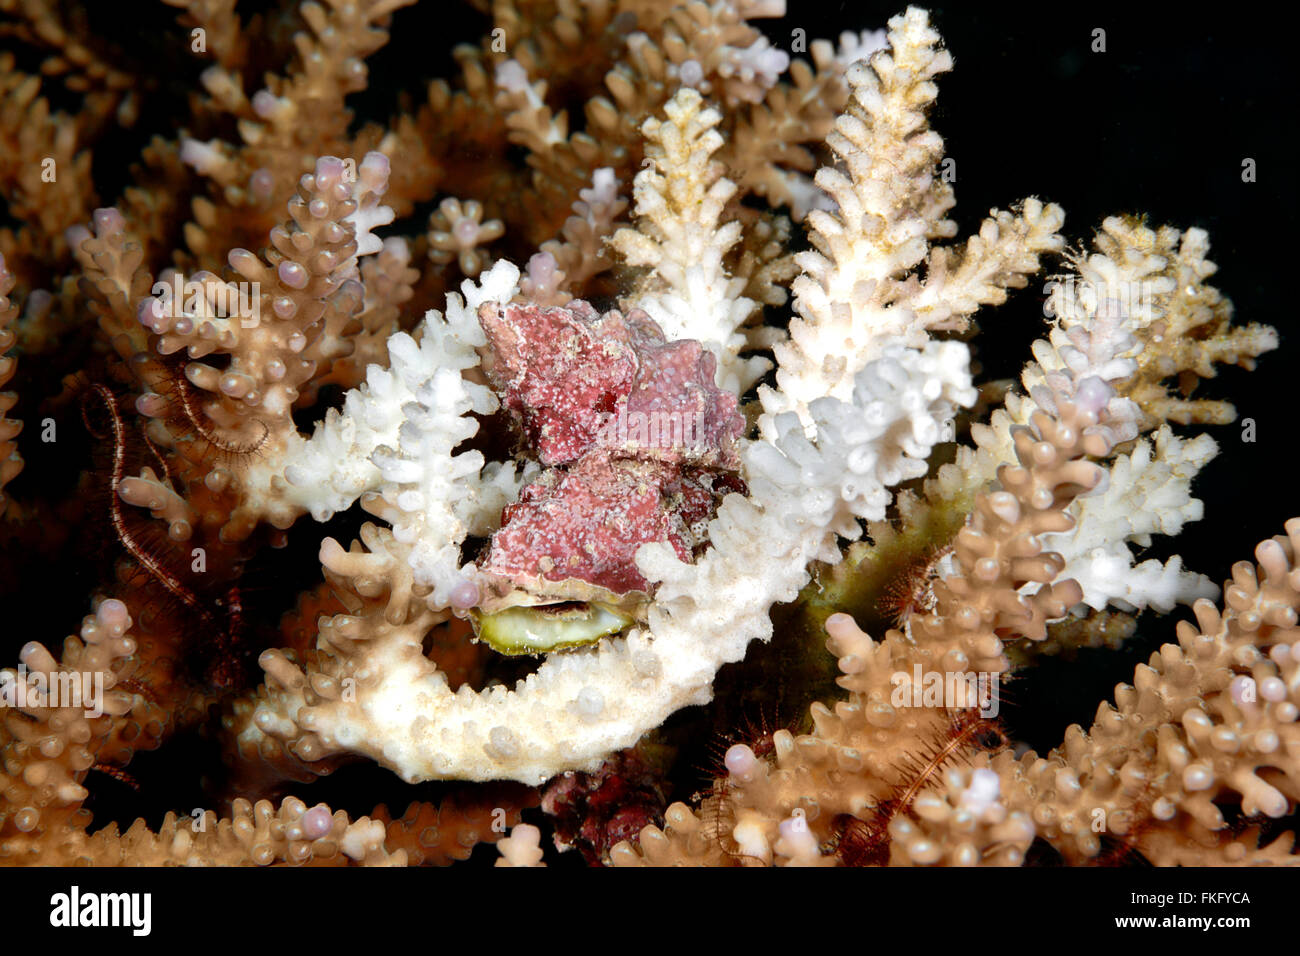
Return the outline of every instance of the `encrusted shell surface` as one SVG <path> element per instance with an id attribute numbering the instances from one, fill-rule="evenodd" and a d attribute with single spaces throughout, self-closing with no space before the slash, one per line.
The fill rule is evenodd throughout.
<path id="1" fill-rule="evenodd" d="M 528 646 L 542 651 L 600 639 L 613 619 L 640 617 L 649 599 L 649 585 L 635 564 L 635 553 L 644 543 L 667 543 L 683 561 L 693 560 L 721 492 L 741 489 L 736 441 L 745 426 L 734 396 L 715 386 L 715 357 L 694 341 L 667 342 L 660 328 L 642 311 L 598 313 L 584 301 L 561 308 L 485 303 L 478 313 L 488 341 L 483 367 L 520 427 L 526 447 L 547 467 L 503 513 L 502 523 L 479 562 L 484 591 L 477 617 L 480 636 L 507 632 Z M 603 606 L 611 617 L 566 607 L 573 630 L 564 627 L 565 616 L 542 610 L 531 617 L 526 609 L 575 603 Z"/>

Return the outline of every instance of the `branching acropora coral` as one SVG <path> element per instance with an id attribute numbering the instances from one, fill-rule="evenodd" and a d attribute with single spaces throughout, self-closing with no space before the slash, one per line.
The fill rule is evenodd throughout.
<path id="1" fill-rule="evenodd" d="M 1291 862 L 1289 833 L 1263 847 L 1224 816 L 1284 818 L 1300 799 L 1294 523 L 1235 570 L 1219 613 L 1214 584 L 1173 557 L 1138 562 L 1137 551 L 1202 516 L 1190 483 L 1218 446 L 1169 426 L 1232 421 L 1226 401 L 1189 397 L 1194 382 L 1277 347 L 1272 328 L 1232 325 L 1230 304 L 1211 285 L 1207 233 L 1108 217 L 1088 251 L 1067 247 L 1062 208 L 1030 196 L 993 212 L 960 241 L 943 142 L 927 116 L 953 60 L 924 11 L 911 7 L 878 33 L 815 41 L 795 60 L 748 21 L 784 14 L 783 2 L 499 2 L 481 45 L 457 47 L 458 82 L 434 81 L 416 111 L 359 127 L 344 106 L 407 0 L 302 3 L 292 59 L 276 36 L 256 46 L 228 8 L 167 0 L 210 37 L 211 59 L 184 129 L 147 149 L 137 180 L 111 207 L 65 187 L 43 208 L 24 194 L 44 152 L 73 169 L 72 144 L 128 105 L 118 73 L 83 55 L 88 117 L 51 140 L 37 80 L 1 85 L 0 131 L 15 145 L 0 178 L 24 232 L 0 234 L 0 385 L 18 385 L 49 337 L 96 318 L 56 404 L 82 405 L 104 501 L 117 567 L 60 657 L 33 641 L 4 682 L 32 692 L 5 717 L 0 772 L 0 861 L 27 863 L 444 863 L 498 839 L 504 866 L 540 864 L 543 832 L 520 816 L 530 806 L 592 859 L 620 864 L 1022 864 L 1037 840 L 1073 864 L 1099 860 L 1102 831 L 1154 862 Z M 703 799 L 657 811 L 664 760 L 656 736 L 678 710 L 711 701 L 720 670 L 774 637 L 774 606 L 815 595 L 847 698 L 806 696 L 810 728 L 733 744 Z M 975 689 L 1012 672 L 1034 647 L 1129 633 L 1107 615 L 1184 605 L 1196 614 L 1099 712 L 1049 754 L 1021 753 L 972 697 L 930 699 L 930 676 Z M 133 753 L 166 745 L 182 728 L 217 737 L 229 767 L 213 811 L 97 828 L 84 804 L 91 773 L 127 774 Z M 984 309 L 1001 305 L 1057 256 L 1047 305 L 1050 325 L 1003 396 L 977 390 L 968 342 Z M 291 792 L 359 759 L 373 761 L 409 783 L 469 782 L 440 805 L 348 814 Z M 325 576 L 276 629 L 247 614 L 240 579 L 271 545 L 299 554 L 307 540 Z M 876 595 L 881 564 L 916 565 L 879 641 L 839 611 Z M 49 694 L 80 674 L 106 694 L 94 716 Z M 0 416 L 0 488 L 18 474 L 18 421 Z"/>

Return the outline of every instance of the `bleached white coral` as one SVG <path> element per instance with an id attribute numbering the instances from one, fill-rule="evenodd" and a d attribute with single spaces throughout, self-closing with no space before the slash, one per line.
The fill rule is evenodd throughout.
<path id="1" fill-rule="evenodd" d="M 367 755 L 411 781 L 439 778 L 541 782 L 564 770 L 592 769 L 682 707 L 708 702 L 718 668 L 742 658 L 750 642 L 771 637 L 770 607 L 795 599 L 808 582 L 811 561 L 839 562 L 842 542 L 885 517 L 894 484 L 921 477 L 957 406 L 974 402 L 965 344 L 930 341 L 930 330 L 960 328 L 976 307 L 1000 302 L 1038 266 L 1038 253 L 1060 248 L 1061 210 L 1029 199 L 1019 214 L 995 213 L 959 252 L 929 245 L 953 234 L 951 189 L 933 175 L 943 144 L 925 125 L 924 109 L 934 98 L 932 78 L 952 65 L 920 10 L 890 20 L 890 49 L 848 69 L 854 103 L 829 140 L 846 170 L 822 169 L 816 181 L 838 208 L 808 218 L 816 251 L 802 255 L 790 341 L 777 345 L 777 388 L 764 390 L 758 439 L 740 443 L 745 494 L 727 495 L 708 527 L 706 548 L 689 563 L 664 544 L 644 544 L 635 555 L 638 569 L 655 588 L 643 621 L 617 637 L 549 656 L 515 687 L 452 688 L 422 648 L 430 628 L 472 605 L 474 570 L 459 567 L 465 536 L 486 533 L 519 486 L 512 469 L 455 449 L 477 429 L 472 416 L 496 409 L 496 399 L 474 376 L 484 338 L 475 313 L 482 302 L 507 302 L 518 293 L 519 270 L 503 260 L 426 319 L 422 339 L 390 339 L 391 371 L 375 369 L 311 439 L 294 439 L 278 490 L 288 509 L 310 507 L 321 517 L 357 501 L 392 526 L 366 525 L 351 551 L 328 539 L 320 552 L 327 570 L 365 596 L 388 593 L 383 615 L 340 615 L 322 622 L 317 653 L 300 666 L 278 651 L 263 656 L 268 679 L 240 743 L 259 748 L 273 739 L 308 761 L 347 751 Z M 629 263 L 650 268 L 647 284 L 626 304 L 644 307 L 672 338 L 701 339 L 719 355 L 722 378 L 739 391 L 753 378 L 741 327 L 755 307 L 722 263 L 739 238 L 739 225 L 722 221 L 734 188 L 714 162 L 719 118 L 692 89 L 681 89 L 645 130 L 651 162 L 634 183 L 639 226 L 619 233 L 613 244 Z M 1212 448 L 1167 437 L 1116 462 L 1110 487 L 1078 507 L 1076 527 L 1056 544 L 1086 577 L 1085 596 L 1160 606 L 1199 587 L 1172 565 L 1126 572 L 1131 587 L 1121 594 L 1102 572 L 1133 564 L 1129 546 L 1198 516 L 1186 483 Z M 1133 324 L 1144 303 L 1077 303 L 1067 290 L 1056 299 L 1058 325 L 1036 349 L 1019 395 L 978 434 L 981 449 L 960 459 L 976 479 L 1008 459 L 1011 431 L 1033 412 L 1067 400 L 1099 413 L 1112 442 L 1136 435 L 1136 405 L 1113 388 L 1135 369 Z M 1001 806 L 983 776 L 954 783 L 953 812 L 998 815 Z M 815 850 L 793 824 L 781 831 L 776 853 L 815 864 Z M 555 254 L 530 265 L 530 289 L 556 296 Z M 540 92 L 507 63 L 497 77 L 503 92 L 524 101 Z M 742 819 L 732 835 L 770 858 L 774 833 L 745 831 Z M 585 201 L 614 209 L 612 174 L 600 173 Z M 1150 508 L 1151 518 L 1118 522 L 1116 511 Z M 1015 820 L 1017 839 L 1027 843 L 1033 831 Z M 1086 562 L 1098 547 L 1107 561 Z"/>
<path id="2" fill-rule="evenodd" d="M 519 490 L 512 466 L 487 465 L 480 451 L 453 454 L 454 448 L 477 431 L 477 423 L 467 413 L 489 414 L 498 408 L 497 396 L 486 386 L 467 380 L 461 372 L 480 364 L 475 348 L 486 343 L 477 319 L 477 306 L 490 299 L 507 300 L 516 293 L 519 271 L 513 264 L 503 261 L 484 274 L 480 285 L 467 280 L 462 285 L 463 297 L 450 293 L 445 314 L 430 312 L 417 332 L 420 342 L 403 332 L 389 338 L 390 369 L 369 366 L 365 383 L 346 394 L 342 413 L 332 409 L 309 440 L 293 432 L 281 457 L 265 456 L 250 462 L 249 473 L 272 472 L 260 480 L 277 492 L 266 508 L 272 519 L 291 520 L 306 509 L 323 522 L 369 493 L 366 509 L 392 523 L 396 538 L 411 545 L 410 559 L 417 583 L 435 587 L 435 600 L 446 606 L 451 588 L 459 583 L 459 544 L 469 532 L 482 533 Z"/>
<path id="3" fill-rule="evenodd" d="M 1094 240 L 1096 252 L 1069 256 L 1078 276 L 1061 276 L 1053 292 L 1053 308 L 1063 286 L 1069 297 L 1080 300 L 1117 299 L 1131 312 L 1133 329 L 1145 347 L 1137 357 L 1139 371 L 1123 390 L 1141 405 L 1143 431 L 1163 422 L 1225 424 L 1236 418 L 1231 403 L 1184 394 L 1190 379 L 1214 377 L 1216 364 L 1231 364 L 1253 369 L 1256 357 L 1278 346 L 1277 330 L 1260 324 L 1231 326 L 1232 305 L 1207 281 L 1218 269 L 1207 257 L 1209 245 L 1207 232 L 1195 227 L 1182 232 L 1170 225 L 1152 229 L 1135 217 L 1112 216 L 1104 220 Z M 1177 377 L 1182 394 L 1171 393 L 1163 381 Z"/>
<path id="4" fill-rule="evenodd" d="M 399 337 L 390 343 L 393 371 L 375 370 L 310 440 L 296 440 L 280 491 L 323 517 L 358 498 L 393 529 L 366 525 L 353 551 L 327 540 L 320 555 L 328 570 L 369 594 L 386 580 L 389 600 L 382 620 L 340 616 L 322 623 L 315 674 L 305 673 L 277 651 L 263 657 L 269 680 L 241 742 L 258 748 L 270 736 L 312 760 L 341 751 L 366 754 L 410 780 L 449 777 L 539 782 L 564 769 L 592 768 L 682 707 L 707 702 L 718 667 L 742 658 L 749 642 L 771 637 L 770 606 L 794 599 L 808 582 L 810 561 L 838 562 L 840 540 L 859 537 L 863 520 L 884 518 L 890 486 L 924 474 L 930 449 L 943 435 L 956 406 L 973 402 L 967 348 L 958 342 L 932 343 L 900 304 L 842 383 L 769 415 L 763 439 L 742 444 L 742 473 L 750 493 L 727 495 L 708 527 L 708 547 L 692 564 L 664 546 L 642 545 L 637 567 L 657 588 L 644 625 L 589 647 L 548 655 L 537 671 L 515 686 L 453 692 L 421 647 L 426 632 L 467 596 L 458 547 L 469 530 L 509 496 L 513 475 L 485 464 L 477 452 L 453 453 L 476 427 L 469 415 L 495 409 L 495 397 L 462 374 L 477 364 L 482 337 L 474 311 L 485 300 L 507 301 L 517 293 L 518 270 L 503 262 L 450 298 L 445 316 L 430 315 L 420 344 Z M 738 239 L 738 226 L 721 224 L 721 212 L 733 189 L 713 163 L 717 118 L 691 90 L 681 90 L 667 108 L 668 120 L 646 124 L 655 168 L 637 177 L 640 232 L 623 232 L 618 243 L 631 261 L 652 266 L 651 283 L 638 300 L 672 337 L 697 337 L 714 344 L 740 388 L 739 325 L 754 308 L 722 266 L 722 256 Z M 924 16 L 914 11 L 892 23 L 900 72 L 935 58 Z M 848 184 L 839 199 L 862 205 L 877 187 L 868 177 Z M 795 359 L 790 381 L 812 388 L 820 378 Z M 837 148 L 858 166 L 868 143 L 844 139 Z M 876 142 L 896 151 L 900 125 L 880 130 Z M 891 107 L 922 120 L 900 101 Z M 808 325 L 827 316 L 809 311 Z"/>
<path id="5" fill-rule="evenodd" d="M 743 453 L 751 495 L 728 495 L 709 527 L 709 549 L 693 564 L 682 563 L 666 546 L 643 545 L 637 563 L 647 578 L 661 583 L 646 626 L 588 648 L 549 655 L 538 670 L 511 689 L 499 686 L 476 693 L 463 685 L 456 693 L 420 649 L 424 634 L 437 618 L 422 610 L 407 619 L 396 613 L 360 637 L 356 618 L 325 623 L 321 645 L 338 648 L 330 686 L 352 679 L 354 696 L 309 701 L 307 677 L 282 658 L 268 662 L 269 699 L 260 703 L 244 742 L 263 734 L 284 739 L 315 754 L 347 750 L 367 755 L 412 781 L 444 777 L 541 782 L 562 769 L 594 769 L 609 753 L 629 746 L 681 707 L 708 702 L 717 668 L 742 658 L 750 641 L 771 637 L 770 605 L 794 599 L 808 580 L 811 560 L 838 561 L 837 535 L 858 536 L 856 517 L 881 518 L 888 500 L 885 485 L 923 472 L 925 457 L 955 405 L 973 400 L 965 345 L 933 342 L 920 352 L 898 347 L 860 373 L 851 402 L 828 398 L 813 410 L 826 441 L 808 441 L 792 416 L 777 443 L 751 442 Z M 336 574 L 376 577 L 368 556 L 332 547 L 322 556 Z M 367 546 L 382 553 L 373 564 L 401 565 L 410 546 L 372 529 Z"/>
<path id="6" fill-rule="evenodd" d="M 821 167 L 814 181 L 836 204 L 836 211 L 813 209 L 807 217 L 813 249 L 795 257 L 803 272 L 792 284 L 798 316 L 791 321 L 789 342 L 776 345 L 777 389 L 760 388 L 764 411 L 759 428 L 770 439 L 774 415 L 793 410 L 809 428 L 809 403 L 822 396 L 846 397 L 858 372 L 890 342 L 918 346 L 931 330 L 963 328 L 967 317 L 980 305 L 1004 302 L 1006 288 L 1025 284 L 1023 274 L 1038 269 L 1038 253 L 1060 248 L 1061 209 L 1029 199 L 1020 214 L 994 213 L 961 252 L 929 247 L 933 239 L 954 236 L 956 226 L 944 217 L 954 203 L 951 186 L 933 174 L 943 155 L 943 140 L 926 126 L 925 112 L 937 94 L 932 78 L 952 68 L 952 62 L 923 11 L 913 8 L 889 21 L 891 50 L 851 64 L 845 74 L 852 100 L 826 140 L 844 167 Z M 923 285 L 912 271 L 926 261 L 927 282 Z"/>
<path id="7" fill-rule="evenodd" d="M 1070 532 L 1042 535 L 1044 547 L 1062 554 L 1067 563 L 1058 576 L 1077 580 L 1083 590 L 1083 604 L 1098 610 L 1110 604 L 1125 610 L 1152 608 L 1164 614 L 1180 603 L 1189 605 L 1199 598 L 1216 598 L 1219 590 L 1208 577 L 1183 570 L 1178 555 L 1163 563 L 1153 559 L 1137 564 L 1130 544 L 1149 547 L 1152 534 L 1177 535 L 1186 522 L 1201 519 L 1203 504 L 1190 496 L 1190 480 L 1217 452 L 1215 441 L 1205 434 L 1191 440 L 1179 439 L 1166 425 L 1156 433 L 1154 452 L 1151 443 L 1141 440 L 1130 454 L 1118 456 L 1109 468 L 1107 485 L 1097 493 L 1080 498 L 1070 510 L 1077 524 Z"/>
<path id="8" fill-rule="evenodd" d="M 644 124 L 647 155 L 655 167 L 643 169 L 634 180 L 638 229 L 623 228 L 616 233 L 611 243 L 630 265 L 653 267 L 644 288 L 625 304 L 646 310 L 670 339 L 697 339 L 718 356 L 718 384 L 738 393 L 747 389 L 771 364 L 762 358 L 742 359 L 739 355 L 747 340 L 738 329 L 754 311 L 757 304 L 742 295 L 744 279 L 729 277 L 722 258 L 741 238 L 740 222 L 721 223 L 724 206 L 737 190 L 712 155 L 724 142 L 715 128 L 722 118 L 717 110 L 705 107 L 698 91 L 684 87 L 666 105 L 667 122 L 652 118 Z"/>
<path id="9" fill-rule="evenodd" d="M 846 31 L 840 34 L 838 47 L 835 52 L 835 58 L 846 67 L 856 61 L 869 59 L 877 50 L 888 49 L 890 45 L 888 35 L 884 28 L 876 30 L 863 30 L 857 33 Z"/>
<path id="10" fill-rule="evenodd" d="M 1148 547 L 1153 534 L 1177 535 L 1185 522 L 1201 518 L 1201 503 L 1190 496 L 1190 481 L 1218 450 L 1208 435 L 1182 441 L 1163 427 L 1156 435 L 1155 453 L 1145 440 L 1109 464 L 1104 488 L 1076 500 L 1067 511 L 1076 523 L 1073 531 L 1042 536 L 1046 547 L 1061 553 L 1067 564 L 1058 577 L 1076 579 L 1084 591 L 1083 604 L 1098 610 L 1110 604 L 1125 610 L 1150 607 L 1165 613 L 1178 603 L 1190 604 L 1200 597 L 1216 597 L 1218 588 L 1206 577 L 1184 570 L 1177 555 L 1164 563 L 1152 560 L 1136 564 L 1130 543 Z M 1014 460 L 1012 434 L 1040 408 L 1054 409 L 1056 393 L 1089 376 L 1119 388 L 1137 372 L 1144 348 L 1136 333 L 1160 319 L 1172 285 L 1162 274 L 1164 259 L 1136 252 L 1131 246 L 1114 258 L 1099 253 L 1077 261 L 1078 276 L 1053 281 L 1047 310 L 1057 321 L 1047 337 L 1032 345 L 1033 358 L 1020 377 L 1026 394 L 1009 393 L 1004 408 L 994 412 L 990 424 L 972 426 L 977 450 L 960 449 L 955 463 L 940 480 L 951 481 L 958 472 L 971 486 L 993 481 L 999 465 Z M 1115 444 L 1137 437 L 1143 414 L 1135 401 L 1113 393 L 1107 402 L 1107 427 Z"/>
<path id="11" fill-rule="evenodd" d="M 790 58 L 785 51 L 773 47 L 767 37 L 759 37 L 750 46 L 743 48 L 727 47 L 724 58 L 718 67 L 718 73 L 724 80 L 725 95 L 729 102 L 741 102 L 758 103 L 762 101 L 766 93 L 789 66 Z"/>

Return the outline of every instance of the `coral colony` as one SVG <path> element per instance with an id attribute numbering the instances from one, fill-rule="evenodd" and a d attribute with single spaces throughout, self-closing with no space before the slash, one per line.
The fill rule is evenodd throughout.
<path id="1" fill-rule="evenodd" d="M 926 117 L 952 60 L 926 11 L 910 7 L 879 30 L 782 51 L 747 21 L 785 14 L 785 0 L 513 0 L 475 4 L 492 24 L 479 45 L 456 47 L 457 80 L 435 82 L 388 125 L 354 122 L 343 98 L 362 89 L 404 0 L 302 2 L 291 31 L 269 22 L 258 44 L 225 4 L 167 0 L 208 64 L 176 139 L 154 138 L 111 206 L 90 191 L 87 142 L 136 118 L 130 78 L 76 38 L 88 25 L 32 2 L 16 35 L 55 49 L 43 81 L 0 53 L 1 180 L 15 230 L 0 231 L 0 386 L 0 479 L 7 551 L 99 528 L 79 636 L 39 635 L 3 675 L 0 861 L 11 864 L 449 863 L 495 841 L 501 865 L 537 865 L 558 846 L 598 864 L 787 865 L 1105 863 L 1122 853 L 1154 864 L 1290 862 L 1300 781 L 1299 518 L 1258 547 L 1222 590 L 1174 558 L 1138 560 L 1134 551 L 1202 516 L 1190 483 L 1218 446 L 1169 427 L 1231 422 L 1232 406 L 1189 394 L 1196 381 L 1277 347 L 1271 327 L 1231 324 L 1231 306 L 1212 285 L 1207 234 L 1118 216 L 1101 221 L 1090 250 L 1066 244 L 1061 207 L 1028 198 L 958 240 L 943 142 Z M 1139 610 L 1179 611 L 1167 642 L 1054 750 L 1030 751 L 999 723 L 998 686 L 1040 655 L 1121 643 Z M 972 379 L 972 318 L 1053 269 L 1047 321 L 1014 387 L 1000 392 Z M 208 809 L 102 818 L 97 792 L 150 787 L 149 757 L 203 744 L 222 759 L 206 771 Z M 723 729 L 710 781 L 680 786 L 684 708 L 761 696 L 779 685 L 799 710 Z M 363 766 L 415 800 L 406 813 L 320 801 L 320 778 Z M 812 633 L 791 670 L 764 653 L 799 626 Z M 871 605 L 896 624 L 868 634 L 844 609 Z M 80 97 L 75 118 L 45 99 L 60 82 Z M 62 460 L 78 486 L 44 486 Z M 58 690 L 99 687 L 95 708 Z"/>

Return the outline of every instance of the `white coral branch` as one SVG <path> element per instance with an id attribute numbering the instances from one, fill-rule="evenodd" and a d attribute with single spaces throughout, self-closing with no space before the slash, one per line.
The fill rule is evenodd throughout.
<path id="1" fill-rule="evenodd" d="M 476 348 L 486 343 L 477 319 L 477 307 L 485 300 L 507 301 L 517 293 L 518 268 L 503 260 L 482 276 L 481 285 L 465 280 L 461 295 L 449 294 L 445 315 L 431 310 L 416 333 L 420 340 L 401 332 L 388 339 L 391 368 L 368 367 L 366 382 L 346 394 L 342 412 L 331 410 L 309 440 L 296 432 L 288 438 L 284 455 L 253 460 L 249 471 L 268 471 L 262 481 L 276 494 L 268 509 L 291 520 L 306 509 L 320 522 L 364 499 L 368 510 L 392 523 L 399 540 L 412 544 L 410 556 L 417 583 L 435 588 L 434 601 L 445 607 L 451 589 L 459 582 L 459 544 L 468 533 L 481 533 L 496 520 L 503 505 L 517 495 L 519 481 L 512 466 L 487 465 L 479 451 L 452 454 L 455 447 L 475 434 L 479 426 L 469 413 L 489 414 L 498 408 L 497 396 L 487 387 L 469 380 L 461 373 L 480 364 Z"/>
<path id="2" fill-rule="evenodd" d="M 1190 483 L 1202 467 L 1217 454 L 1217 444 L 1206 434 L 1191 440 L 1179 439 L 1166 425 L 1156 433 L 1154 453 L 1150 442 L 1140 440 L 1131 454 L 1118 456 L 1110 468 L 1105 489 L 1077 500 L 1070 510 L 1077 523 L 1070 532 L 1042 535 L 1043 547 L 1061 554 L 1067 563 L 1057 577 L 1077 580 L 1083 590 L 1083 604 L 1098 610 L 1110 604 L 1125 610 L 1152 608 L 1165 614 L 1177 604 L 1191 604 L 1199 598 L 1218 598 L 1218 587 L 1206 576 L 1182 570 L 1179 556 L 1164 563 L 1152 559 L 1136 565 L 1131 545 L 1149 546 L 1152 534 L 1177 535 L 1186 522 L 1201 519 L 1203 503 L 1190 496 Z"/>
<path id="3" fill-rule="evenodd" d="M 626 306 L 644 309 L 661 327 L 669 339 L 695 339 L 706 345 L 718 357 L 718 384 L 740 394 L 771 365 L 764 359 L 739 357 L 747 339 L 738 329 L 756 309 L 756 303 L 742 295 L 745 279 L 728 275 L 722 257 L 742 238 L 739 222 L 721 223 L 724 208 L 737 189 L 734 183 L 722 175 L 722 165 L 711 157 L 724 143 L 716 128 L 722 117 L 717 110 L 705 107 L 698 91 L 683 87 L 665 106 L 667 121 L 651 118 L 643 125 L 647 154 L 654 166 L 640 171 L 633 182 L 638 229 L 620 229 L 610 242 L 630 265 L 651 267 L 651 273 L 641 292 L 627 299 Z"/>
<path id="4" fill-rule="evenodd" d="M 1025 285 L 1025 275 L 1039 269 L 1038 254 L 1062 247 L 1057 233 L 1064 215 L 1058 207 L 1028 200 L 1020 214 L 995 212 L 960 252 L 930 246 L 931 240 L 954 236 L 957 227 L 944 216 L 954 203 L 951 187 L 934 175 L 943 154 L 943 140 L 927 126 L 926 111 L 936 98 L 934 77 L 952 68 L 952 61 L 922 10 L 913 8 L 889 21 L 890 49 L 851 63 L 845 74 L 852 100 L 826 140 L 843 167 L 822 167 L 814 180 L 837 208 L 810 210 L 806 220 L 813 249 L 795 256 L 803 273 L 791 283 L 797 315 L 790 323 L 789 341 L 773 347 L 778 362 L 777 389 L 759 388 L 764 410 L 759 426 L 765 438 L 772 438 L 774 416 L 794 411 L 810 430 L 809 403 L 824 395 L 845 399 L 858 372 L 892 341 L 917 348 L 932 330 L 964 328 L 968 316 L 982 304 L 1001 304 L 1007 288 Z M 925 263 L 925 284 L 913 271 Z"/>

